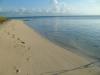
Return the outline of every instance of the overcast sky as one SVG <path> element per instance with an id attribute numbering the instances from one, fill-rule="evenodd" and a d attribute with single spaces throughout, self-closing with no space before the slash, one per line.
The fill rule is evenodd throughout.
<path id="1" fill-rule="evenodd" d="M 88 15 L 100 15 L 100 0 L 0 0 L 0 12 L 16 12 L 22 14 L 26 13 L 31 14 L 35 13 L 33 14 L 39 13 L 39 15 L 48 14 L 52 14 L 57 15 L 55 14 L 64 15 L 85 15 L 83 14 Z"/>

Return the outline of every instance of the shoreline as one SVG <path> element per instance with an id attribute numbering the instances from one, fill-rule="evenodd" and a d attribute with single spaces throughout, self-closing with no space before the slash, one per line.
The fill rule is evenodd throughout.
<path id="1" fill-rule="evenodd" d="M 23 21 L 29 28 L 33 30 L 43 38 L 47 39 L 48 40 L 52 43 L 54 43 L 54 44 L 59 46 L 60 47 L 64 48 L 65 50 L 69 50 L 68 51 L 73 53 L 79 56 L 83 57 L 87 60 L 91 62 L 99 61 L 100 59 L 94 56 L 92 56 L 85 54 L 81 54 L 83 53 L 76 50 L 73 48 L 73 49 L 69 47 L 64 46 L 64 44 L 60 44 L 58 41 L 57 39 L 57 41 L 53 40 L 50 39 L 42 34 L 37 30 L 33 28 L 31 28 L 30 24 L 29 26 L 27 22 L 23 20 Z M 75 50 L 75 51 L 74 52 L 74 50 Z"/>
<path id="2" fill-rule="evenodd" d="M 100 74 L 100 70 L 94 65 L 94 62 L 91 62 L 86 59 L 83 57 L 76 55 L 78 54 L 73 53 L 66 49 L 62 48 L 40 35 L 36 31 L 32 29 L 22 21 L 14 20 L 12 20 L 4 24 L 0 30 L 0 55 L 1 53 L 0 61 L 1 59 L 0 70 L 1 68 L 0 73 L 3 75 L 14 75 L 18 74 L 23 75 L 96 75 Z"/>

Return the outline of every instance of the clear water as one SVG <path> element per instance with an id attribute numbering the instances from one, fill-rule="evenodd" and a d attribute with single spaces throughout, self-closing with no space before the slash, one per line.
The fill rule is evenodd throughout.
<path id="1" fill-rule="evenodd" d="M 50 40 L 53 41 L 66 48 L 70 48 L 75 52 L 79 52 L 83 54 L 85 54 L 94 58 L 96 58 L 100 60 L 99 57 L 100 59 L 100 17 L 98 18 L 94 17 L 96 18 L 86 17 L 77 17 L 79 18 L 75 17 L 39 17 L 35 18 L 31 18 L 26 20 L 26 23 L 34 29 L 41 33 L 43 35 Z"/>

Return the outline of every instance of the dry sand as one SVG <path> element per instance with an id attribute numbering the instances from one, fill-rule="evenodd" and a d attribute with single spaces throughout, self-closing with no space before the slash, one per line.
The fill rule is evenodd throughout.
<path id="1" fill-rule="evenodd" d="M 26 25 L 21 21 L 17 21 L 13 20 L 6 23 L 5 24 L 0 26 L 0 75 L 100 75 L 100 69 L 99 71 L 95 65 L 84 58 L 79 56 L 64 49 L 54 44 L 48 40 L 42 37 L 37 33 Z"/>

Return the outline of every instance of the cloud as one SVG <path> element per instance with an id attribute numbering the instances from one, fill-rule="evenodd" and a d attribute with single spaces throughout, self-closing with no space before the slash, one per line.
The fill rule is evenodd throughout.
<path id="1" fill-rule="evenodd" d="M 100 1 L 98 0 L 85 0 L 85 1 L 78 9 L 81 13 L 79 14 L 87 14 L 90 15 L 88 14 L 93 15 L 100 15 Z"/>
<path id="2" fill-rule="evenodd" d="M 23 7 L 24 8 L 19 8 L 18 11 L 21 12 L 26 12 L 27 10 L 27 9 Z"/>
<path id="3" fill-rule="evenodd" d="M 71 6 L 64 1 L 60 0 L 53 0 L 52 5 L 51 3 L 52 7 L 51 10 L 53 13 L 57 13 L 61 15 L 67 15 L 72 14 L 72 10 L 73 10 L 72 6 Z"/>
<path id="4" fill-rule="evenodd" d="M 52 11 L 59 12 L 60 10 L 60 4 L 59 0 L 53 0 L 52 5 Z"/>
<path id="5" fill-rule="evenodd" d="M 100 1 L 98 0 L 86 0 L 82 1 L 82 0 L 78 3 L 77 1 L 75 5 L 75 2 L 74 5 L 72 1 L 72 3 L 67 3 L 62 1 L 58 1 L 57 4 L 58 4 L 59 12 L 60 14 L 71 15 L 69 14 L 76 15 L 85 15 L 83 14 L 88 15 L 100 15 Z M 56 2 L 55 1 L 55 3 L 56 3 Z"/>
<path id="6" fill-rule="evenodd" d="M 66 2 L 68 0 L 50 0 L 51 2 L 50 6 L 42 8 L 43 7 L 37 8 L 29 8 L 31 9 L 23 7 L 10 10 L 10 12 L 14 12 L 19 14 L 22 15 L 34 15 L 38 14 L 43 15 L 48 15 L 46 14 L 51 15 L 49 14 L 53 15 L 51 14 L 56 15 L 85 15 L 83 14 L 90 15 L 95 15 L 100 14 L 100 0 L 78 0 L 81 2 L 70 2 L 72 3 Z M 1 8 L 0 8 L 0 12 L 6 10 Z"/>
<path id="7" fill-rule="evenodd" d="M 58 0 L 53 0 L 54 4 L 57 5 L 59 3 Z"/>

